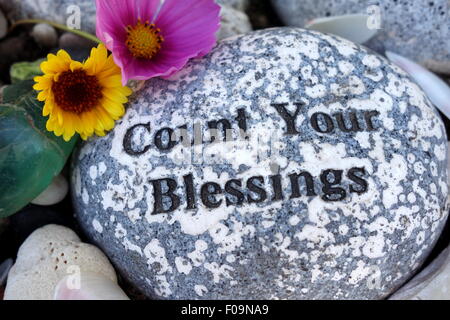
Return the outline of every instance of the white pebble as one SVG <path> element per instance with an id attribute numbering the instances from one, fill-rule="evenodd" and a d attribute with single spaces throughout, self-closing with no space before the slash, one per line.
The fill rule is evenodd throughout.
<path id="1" fill-rule="evenodd" d="M 4 38 L 7 34 L 8 28 L 8 23 L 6 18 L 2 11 L 0 9 L 0 39 Z"/>
<path id="2" fill-rule="evenodd" d="M 66 196 L 68 192 L 68 183 L 65 177 L 61 175 L 57 175 L 47 189 L 31 202 L 32 204 L 44 206 L 48 206 L 56 204 L 62 201 Z"/>
<path id="3" fill-rule="evenodd" d="M 249 20 L 248 16 L 243 12 L 237 10 L 229 6 L 223 5 L 221 11 L 221 27 L 217 35 L 218 40 L 222 40 L 233 36 L 247 33 L 253 30 Z"/>
<path id="4" fill-rule="evenodd" d="M 95 246 L 81 242 L 78 236 L 70 229 L 55 225 L 49 225 L 34 231 L 22 245 L 19 250 L 16 262 L 9 273 L 8 281 L 4 296 L 4 300 L 50 300 L 54 298 L 57 285 L 65 276 L 70 276 L 74 283 L 83 283 L 83 276 L 87 273 L 97 273 L 117 284 L 117 276 L 112 266 L 105 255 Z"/>
<path id="5" fill-rule="evenodd" d="M 59 282 L 55 290 L 54 300 L 129 300 L 129 299 L 117 283 L 98 273 L 84 272 L 78 281 L 74 281 L 73 276 L 66 276 Z"/>
<path id="6" fill-rule="evenodd" d="M 53 27 L 49 25 L 44 23 L 39 23 L 41 24 L 36 24 L 33 28 L 31 35 L 37 43 L 44 47 L 51 48 L 56 46 L 58 42 L 58 36 L 56 31 Z"/>

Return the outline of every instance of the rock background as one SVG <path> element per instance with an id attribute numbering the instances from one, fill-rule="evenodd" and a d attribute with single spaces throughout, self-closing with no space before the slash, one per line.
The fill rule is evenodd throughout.
<path id="1" fill-rule="evenodd" d="M 364 0 L 347 1 L 335 0 L 271 0 L 284 22 L 288 25 L 302 27 L 308 22 L 316 18 L 349 14 L 368 14 L 367 10 L 370 6 L 377 5 L 381 19 L 381 28 L 373 39 L 366 43 L 368 47 L 382 54 L 387 50 L 405 56 L 419 63 L 436 72 L 440 72 L 450 75 L 450 33 L 450 3 L 446 0 L 422 1 Z"/>

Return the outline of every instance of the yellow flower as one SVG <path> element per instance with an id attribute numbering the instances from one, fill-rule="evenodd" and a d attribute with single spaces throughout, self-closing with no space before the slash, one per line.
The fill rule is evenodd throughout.
<path id="1" fill-rule="evenodd" d="M 90 57 L 83 63 L 72 60 L 69 54 L 65 50 L 60 50 L 57 55 L 49 54 L 47 60 L 40 65 L 44 75 L 34 78 L 36 83 L 33 88 L 39 92 L 38 101 L 45 101 L 43 116 L 49 116 L 46 126 L 48 131 L 54 132 L 56 136 L 63 136 L 64 140 L 69 141 L 78 132 L 83 140 L 95 134 L 103 137 L 106 132 L 114 128 L 115 121 L 121 118 L 125 112 L 124 104 L 128 102 L 128 96 L 133 92 L 127 87 L 122 86 L 121 69 L 114 63 L 112 55 L 108 55 L 105 45 L 101 44 L 96 48 L 92 49 Z"/>

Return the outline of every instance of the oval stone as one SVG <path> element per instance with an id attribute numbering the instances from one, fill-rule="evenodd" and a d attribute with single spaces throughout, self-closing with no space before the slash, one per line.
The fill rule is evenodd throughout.
<path id="1" fill-rule="evenodd" d="M 390 51 L 403 55 L 421 64 L 435 72 L 450 74 L 450 22 L 450 4 L 448 0 L 421 1 L 363 0 L 346 1 L 334 0 L 272 0 L 273 4 L 283 21 L 290 26 L 304 27 L 308 21 L 321 17 L 351 14 L 369 14 L 368 24 L 375 28 L 379 29 L 376 37 L 367 43 L 369 47 L 379 52 Z"/>
<path id="2" fill-rule="evenodd" d="M 77 217 L 89 237 L 103 249 L 124 276 L 151 298 L 172 299 L 380 299 L 390 294 L 414 273 L 428 255 L 440 233 L 447 216 L 447 143 L 443 124 L 438 114 L 424 94 L 405 73 L 385 59 L 350 42 L 333 36 L 292 28 L 280 28 L 256 32 L 223 41 L 204 59 L 192 61 L 172 79 L 147 81 L 145 87 L 134 96 L 124 117 L 109 135 L 86 142 L 75 154 L 72 169 L 72 193 Z"/>

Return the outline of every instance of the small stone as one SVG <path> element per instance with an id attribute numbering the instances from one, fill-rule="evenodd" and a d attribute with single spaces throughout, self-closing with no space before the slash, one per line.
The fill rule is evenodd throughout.
<path id="1" fill-rule="evenodd" d="M 435 260 L 392 296 L 391 295 L 390 300 L 450 300 L 450 246 L 440 254 Z"/>
<path id="2" fill-rule="evenodd" d="M 40 23 L 35 25 L 32 30 L 31 35 L 37 43 L 44 47 L 51 48 L 55 47 L 57 45 L 58 41 L 58 35 L 54 27 L 44 23 Z"/>
<path id="3" fill-rule="evenodd" d="M 7 260 L 1 263 L 0 266 L 0 287 L 2 287 L 5 285 L 8 275 L 9 272 L 13 264 L 13 260 L 11 259 L 7 259 Z"/>
<path id="4" fill-rule="evenodd" d="M 68 32 L 64 33 L 63 33 L 59 39 L 59 47 L 63 49 L 84 48 L 88 50 L 89 50 L 96 46 L 96 43 L 92 41 L 72 33 Z"/>
<path id="5" fill-rule="evenodd" d="M 221 5 L 225 5 L 231 7 L 232 7 L 235 9 L 243 12 L 248 8 L 249 4 L 249 0 L 217 0 L 217 3 Z"/>
<path id="6" fill-rule="evenodd" d="M 448 0 L 420 1 L 395 1 L 389 0 L 375 1 L 360 0 L 350 1 L 328 0 L 271 0 L 283 21 L 288 25 L 302 27 L 309 21 L 321 17 L 351 14 L 368 14 L 371 19 L 367 22 L 372 24 L 374 28 L 378 28 L 378 35 L 365 45 L 381 53 L 385 51 L 391 51 L 411 59 L 438 73 L 450 74 L 450 47 L 448 39 L 450 38 L 450 8 Z M 377 22 L 381 21 L 381 25 Z"/>
<path id="7" fill-rule="evenodd" d="M 61 226 L 53 225 L 49 225 L 35 231 L 23 244 L 19 250 L 16 262 L 9 273 L 7 285 L 4 298 L 6 300 L 49 300 L 53 299 L 56 286 L 61 279 L 68 275 L 72 275 L 74 277 L 81 276 L 86 272 L 92 272 L 99 273 L 117 284 L 117 278 L 114 270 L 108 260 L 99 249 L 89 244 L 82 243 L 78 236 L 71 230 Z"/>
<path id="8" fill-rule="evenodd" d="M 218 40 L 222 40 L 229 37 L 250 32 L 253 30 L 248 17 L 245 13 L 224 5 L 221 10 L 221 28 L 219 31 L 217 36 Z"/>
<path id="9" fill-rule="evenodd" d="M 6 18 L 2 10 L 0 8 L 0 39 L 4 38 L 7 34 L 8 30 L 8 23 Z"/>
<path id="10" fill-rule="evenodd" d="M 0 41 L 0 81 L 7 83 L 11 83 L 10 74 L 10 69 L 11 65 L 17 62 L 30 61 L 34 61 L 46 55 L 48 50 L 45 49 L 38 46 L 29 34 L 24 32 L 16 36 L 10 36 Z"/>
<path id="11" fill-rule="evenodd" d="M 66 196 L 68 192 L 68 184 L 66 179 L 63 175 L 59 175 L 54 178 L 52 182 L 47 189 L 31 202 L 32 204 L 44 206 L 50 206 L 58 203 L 62 201 Z"/>
<path id="12" fill-rule="evenodd" d="M 383 299 L 391 294 L 414 274 L 425 260 L 439 237 L 448 215 L 447 140 L 442 120 L 424 93 L 400 68 L 363 47 L 337 37 L 295 28 L 279 28 L 253 32 L 222 41 L 206 58 L 193 61 L 169 80 L 155 79 L 148 81 L 130 102 L 125 116 L 107 136 L 83 143 L 73 156 L 71 182 L 72 197 L 77 218 L 89 238 L 101 247 L 127 279 L 150 298 L 159 299 Z"/>

